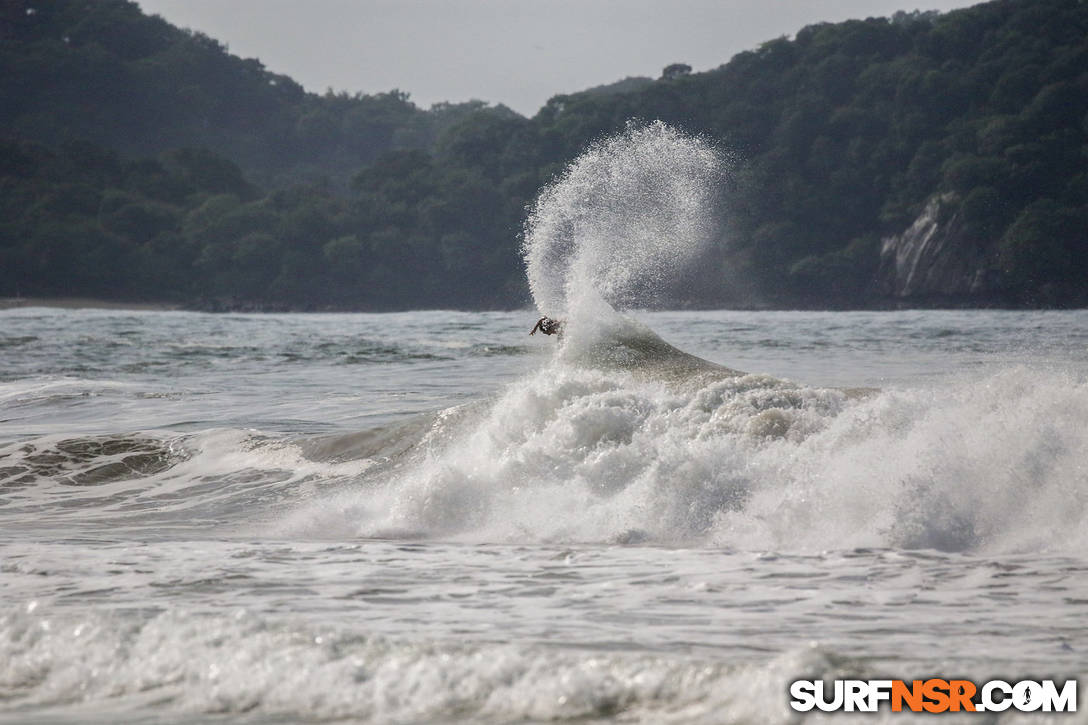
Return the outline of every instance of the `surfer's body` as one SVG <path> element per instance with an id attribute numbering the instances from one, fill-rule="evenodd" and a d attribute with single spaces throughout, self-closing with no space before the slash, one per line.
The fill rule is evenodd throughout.
<path id="1" fill-rule="evenodd" d="M 543 316 L 538 321 L 530 333 L 532 337 L 538 330 L 546 335 L 558 335 L 562 336 L 562 321 Z"/>

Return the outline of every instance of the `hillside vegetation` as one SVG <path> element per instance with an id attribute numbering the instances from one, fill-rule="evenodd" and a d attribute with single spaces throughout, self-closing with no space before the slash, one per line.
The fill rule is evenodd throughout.
<path id="1" fill-rule="evenodd" d="M 525 209 L 538 190 L 594 139 L 621 131 L 630 119 L 661 120 L 713 140 L 731 160 L 721 234 L 709 261 L 674 304 L 879 306 L 892 304 L 1085 305 L 1088 300 L 1088 6 L 1079 0 L 997 1 L 945 14 L 900 13 L 891 18 L 809 26 L 792 38 L 774 39 L 708 73 L 687 74 L 678 63 L 659 80 L 637 79 L 551 99 L 532 119 L 479 102 L 420 109 L 398 90 L 375 95 L 313 94 L 200 34 L 181 30 L 123 0 L 23 0 L 0 9 L 0 261 L 0 295 L 92 295 L 234 307 L 363 309 L 516 306 L 528 301 L 516 248 Z M 895 294 L 896 264 L 886 239 L 902 233 L 929 207 L 945 230 L 941 255 L 964 268 L 962 281 Z"/>

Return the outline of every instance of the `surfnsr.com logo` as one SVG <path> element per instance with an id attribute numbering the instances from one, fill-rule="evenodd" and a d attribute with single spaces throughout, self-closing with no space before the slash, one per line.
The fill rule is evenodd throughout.
<path id="1" fill-rule="evenodd" d="M 1077 680 L 1067 680 L 1060 687 L 1052 680 L 1008 682 L 1000 680 L 991 680 L 979 686 L 968 680 L 949 680 L 932 678 L 925 680 L 834 680 L 832 684 L 819 680 L 796 680 L 790 686 L 791 706 L 795 711 L 808 712 L 815 708 L 822 711 L 875 712 L 886 702 L 893 712 L 904 711 L 936 713 L 951 712 L 1001 712 L 1011 708 L 1023 712 L 1077 712 Z"/>

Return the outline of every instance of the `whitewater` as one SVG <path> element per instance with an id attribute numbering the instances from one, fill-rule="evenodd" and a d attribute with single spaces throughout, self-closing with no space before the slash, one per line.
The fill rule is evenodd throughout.
<path id="1" fill-rule="evenodd" d="M 536 311 L 249 315 L 26 308 L 0 312 L 0 722 L 787 723 L 836 718 L 789 710 L 788 684 L 795 679 L 873 678 L 1070 679 L 1085 673 L 1088 555 L 1088 311 L 646 311 L 671 293 L 721 231 L 723 154 L 704 141 L 653 123 L 598 142 L 543 190 L 527 216 L 522 245 Z M 944 716 L 946 722 L 1085 722 L 1084 717 L 1009 713 Z M 540 313 L 564 320 L 562 338 L 527 335 Z M 910 721 L 885 711 L 866 720 Z"/>

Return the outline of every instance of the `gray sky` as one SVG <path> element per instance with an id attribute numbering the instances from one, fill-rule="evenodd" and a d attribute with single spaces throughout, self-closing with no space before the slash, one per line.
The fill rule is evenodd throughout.
<path id="1" fill-rule="evenodd" d="M 175 25 L 199 30 L 228 45 L 233 54 L 258 58 L 272 71 L 288 75 L 313 92 L 328 89 L 374 93 L 399 88 L 425 109 L 435 102 L 477 99 L 504 104 L 531 116 L 553 95 L 572 92 L 636 75 L 658 77 L 662 68 L 672 62 L 687 62 L 697 71 L 715 68 L 737 53 L 815 22 L 889 15 L 900 9 L 947 10 L 976 2 L 953 0 L 137 0 L 146 13 L 161 15 Z"/>

